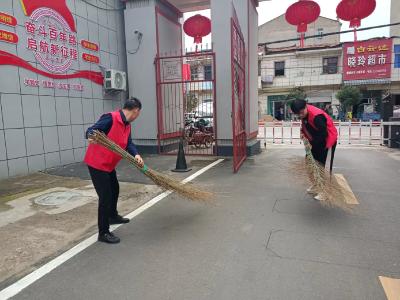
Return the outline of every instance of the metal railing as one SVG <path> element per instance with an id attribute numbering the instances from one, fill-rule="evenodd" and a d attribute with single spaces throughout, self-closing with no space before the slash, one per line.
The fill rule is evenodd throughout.
<path id="1" fill-rule="evenodd" d="M 351 122 L 335 121 L 334 123 L 338 132 L 338 144 L 347 145 L 353 144 L 354 145 L 382 145 L 390 139 L 388 138 L 384 138 L 384 127 L 386 126 L 395 125 L 400 126 L 400 122 L 368 121 L 370 122 Z M 259 122 L 259 129 L 257 138 L 266 145 L 269 144 L 301 144 L 300 132 L 301 128 L 301 122 L 297 121 L 276 121 L 274 122 Z"/>

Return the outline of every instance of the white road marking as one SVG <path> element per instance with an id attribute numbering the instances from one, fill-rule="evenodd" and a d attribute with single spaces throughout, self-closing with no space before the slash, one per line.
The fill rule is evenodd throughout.
<path id="1" fill-rule="evenodd" d="M 8 299 L 16 295 L 26 288 L 52 271 L 93 244 L 97 241 L 97 233 L 96 233 L 62 254 L 26 276 L 4 289 L 0 291 L 0 300 Z M 126 218 L 132 219 L 162 200 L 172 193 L 172 191 L 166 191 L 146 203 L 127 215 Z M 223 161 L 223 159 L 219 159 L 214 162 L 191 175 L 182 181 L 182 183 L 188 183 Z M 112 231 L 123 225 L 114 225 L 109 229 Z"/>

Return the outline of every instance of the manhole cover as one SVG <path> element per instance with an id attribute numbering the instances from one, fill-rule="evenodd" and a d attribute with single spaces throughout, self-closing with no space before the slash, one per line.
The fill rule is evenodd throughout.
<path id="1" fill-rule="evenodd" d="M 34 202 L 39 205 L 51 206 L 55 206 L 63 204 L 69 201 L 71 201 L 78 197 L 82 197 L 81 193 L 69 191 L 64 191 L 62 192 L 55 192 L 43 195 L 40 196 L 34 199 Z"/>

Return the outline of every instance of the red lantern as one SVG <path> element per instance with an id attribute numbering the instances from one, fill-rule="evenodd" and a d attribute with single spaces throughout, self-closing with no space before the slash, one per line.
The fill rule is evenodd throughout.
<path id="1" fill-rule="evenodd" d="M 297 26 L 297 32 L 301 33 L 300 47 L 304 47 L 304 37 L 307 30 L 307 25 L 317 20 L 320 14 L 320 9 L 319 5 L 315 2 L 311 0 L 299 0 L 299 1 L 290 6 L 287 10 L 285 16 L 286 20 L 289 24 Z"/>
<path id="2" fill-rule="evenodd" d="M 186 20 L 183 26 L 183 28 L 186 34 L 194 38 L 194 43 L 199 44 L 202 42 L 202 37 L 204 37 L 211 33 L 211 23 L 210 19 L 204 16 L 198 14 L 194 16 L 193 16 Z"/>
<path id="3" fill-rule="evenodd" d="M 356 29 L 361 26 L 361 20 L 367 17 L 372 14 L 376 7 L 376 0 L 342 0 L 338 5 L 336 11 L 339 18 L 345 21 L 350 21 L 350 27 L 354 28 L 354 32 L 355 42 L 357 39 L 357 34 Z"/>

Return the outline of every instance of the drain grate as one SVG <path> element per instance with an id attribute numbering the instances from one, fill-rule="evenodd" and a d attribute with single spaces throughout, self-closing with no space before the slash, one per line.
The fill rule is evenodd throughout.
<path id="1" fill-rule="evenodd" d="M 43 195 L 37 197 L 33 200 L 35 204 L 46 206 L 56 206 L 64 204 L 68 202 L 71 202 L 76 200 L 76 198 L 80 198 L 83 196 L 80 193 L 71 191 L 62 191 L 60 192 L 54 192 Z"/>

